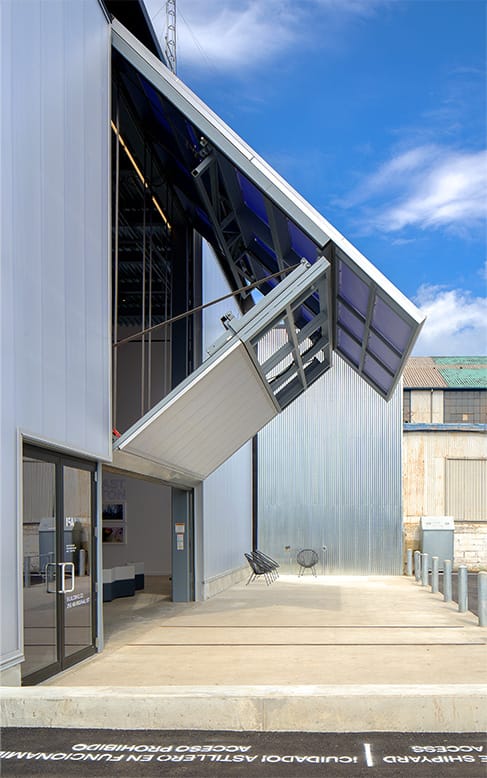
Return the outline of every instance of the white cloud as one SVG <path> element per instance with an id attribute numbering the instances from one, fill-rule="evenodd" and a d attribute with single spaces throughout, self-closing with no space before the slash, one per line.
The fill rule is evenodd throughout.
<path id="1" fill-rule="evenodd" d="M 487 152 L 483 150 L 471 152 L 457 150 L 436 145 L 425 145 L 410 149 L 397 155 L 381 166 L 377 172 L 367 178 L 343 204 L 347 207 L 362 205 L 366 212 L 364 219 L 368 228 L 390 233 L 413 227 L 424 230 L 429 229 L 444 228 L 465 234 L 472 228 L 485 224 L 487 196 Z"/>
<path id="2" fill-rule="evenodd" d="M 178 43 L 181 59 L 187 63 L 192 62 L 201 63 L 202 57 L 208 59 L 213 66 L 236 68 L 252 65 L 257 61 L 268 60 L 291 44 L 294 34 L 286 3 L 280 13 L 276 11 L 276 3 L 271 1 L 265 4 L 259 2 L 210 4 L 190 2 L 184 5 L 178 30 Z"/>
<path id="3" fill-rule="evenodd" d="M 415 302 L 427 318 L 414 349 L 414 354 L 424 356 L 483 355 L 487 354 L 487 298 L 475 297 L 463 290 L 449 290 L 439 286 L 423 285 L 418 289 Z"/>
<path id="4" fill-rule="evenodd" d="M 177 44 L 179 60 L 186 65 L 207 63 L 216 69 L 236 69 L 252 67 L 289 50 L 292 45 L 305 40 L 309 43 L 311 35 L 317 24 L 324 24 L 328 21 L 370 16 L 378 6 L 386 4 L 387 0 L 312 0 L 299 4 L 290 0 L 207 0 L 177 0 Z M 163 0 L 144 0 L 161 43 L 164 39 L 166 22 Z"/>

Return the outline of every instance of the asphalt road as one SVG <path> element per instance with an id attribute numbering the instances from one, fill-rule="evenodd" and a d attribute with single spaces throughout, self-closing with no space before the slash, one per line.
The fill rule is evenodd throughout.
<path id="1" fill-rule="evenodd" d="M 166 776 L 173 778 L 232 778 L 239 775 L 248 778 L 298 778 L 302 776 L 328 776 L 332 778 L 378 777 L 403 778 L 410 776 L 417 778 L 484 778 L 487 774 L 487 739 L 479 734 L 425 733 L 364 733 L 360 734 L 235 732 L 43 729 L 10 728 L 1 730 L 0 772 L 2 776 L 76 776 L 80 778 Z"/>

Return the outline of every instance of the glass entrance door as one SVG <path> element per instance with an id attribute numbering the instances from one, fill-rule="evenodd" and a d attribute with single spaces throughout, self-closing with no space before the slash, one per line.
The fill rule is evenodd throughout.
<path id="1" fill-rule="evenodd" d="M 93 642 L 92 561 L 92 493 L 93 473 L 87 470 L 64 466 L 63 471 L 64 499 L 63 532 L 63 566 L 61 572 L 61 587 L 63 591 L 63 632 L 64 654 L 66 659 L 91 646 Z"/>
<path id="2" fill-rule="evenodd" d="M 66 668 L 94 652 L 95 627 L 94 570 L 93 566 L 95 489 L 94 482 L 95 465 L 25 445 L 23 464 L 23 530 L 24 662 L 22 668 L 23 684 L 36 683 Z"/>

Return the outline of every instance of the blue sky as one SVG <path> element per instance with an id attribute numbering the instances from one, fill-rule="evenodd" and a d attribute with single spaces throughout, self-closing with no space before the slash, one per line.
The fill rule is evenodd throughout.
<path id="1" fill-rule="evenodd" d="M 487 355 L 487 293 L 486 234 L 487 218 L 486 85 L 487 0 L 207 0 L 176 0 L 178 75 L 392 281 L 429 316 L 414 352 L 418 355 Z M 146 0 L 157 34 L 163 43 L 166 21 L 165 0 Z"/>

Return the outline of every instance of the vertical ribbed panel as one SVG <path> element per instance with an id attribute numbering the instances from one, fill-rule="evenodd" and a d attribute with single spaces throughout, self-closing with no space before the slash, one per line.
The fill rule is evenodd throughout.
<path id="1" fill-rule="evenodd" d="M 200 580 L 205 580 L 240 567 L 245 561 L 243 554 L 251 548 L 251 519 L 252 503 L 251 480 L 251 444 L 247 443 L 202 483 L 203 519 L 202 526 L 203 554 L 203 568 Z M 203 254 L 203 300 L 207 302 L 217 298 L 228 292 L 228 285 L 211 250 L 204 243 Z M 240 317 L 239 309 L 231 298 L 205 310 L 203 314 L 203 330 L 204 350 L 203 359 L 207 355 L 205 351 L 224 331 L 219 318 L 229 311 Z"/>
<path id="2" fill-rule="evenodd" d="M 397 388 L 388 404 L 383 400 L 336 355 L 331 369 L 258 435 L 258 502 L 259 546 L 289 569 L 289 556 L 294 570 L 297 550 L 304 547 L 314 548 L 320 555 L 320 570 L 324 561 L 326 573 L 400 574 L 402 565 L 401 470 L 401 389 Z"/>
<path id="3" fill-rule="evenodd" d="M 20 542 L 19 536 L 18 431 L 97 458 L 109 458 L 111 451 L 109 305 L 109 114 L 110 28 L 99 2 L 92 0 L 81 2 L 24 2 L 0 0 L 0 263 L 0 330 L 2 410 L 0 416 L 1 463 L 0 554 L 3 587 L 0 632 L 2 662 L 17 661 L 22 652 L 21 620 L 22 600 L 17 588 Z"/>
<path id="4" fill-rule="evenodd" d="M 446 515 L 452 516 L 456 519 L 475 521 L 487 520 L 487 459 L 445 459 L 446 469 L 445 477 L 446 485 Z"/>

